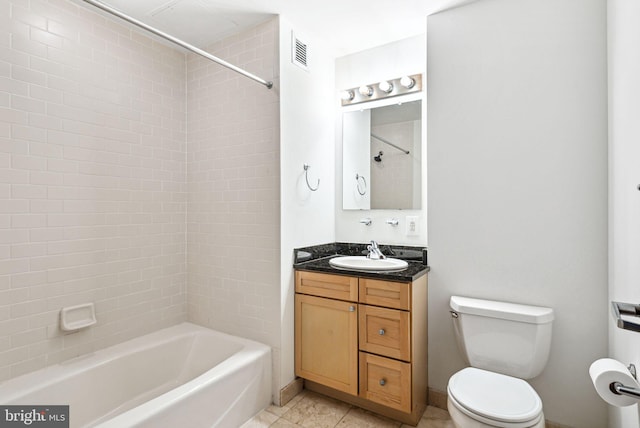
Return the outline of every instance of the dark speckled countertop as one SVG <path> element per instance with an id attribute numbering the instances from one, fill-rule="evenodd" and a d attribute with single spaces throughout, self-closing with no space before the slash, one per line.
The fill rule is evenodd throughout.
<path id="1" fill-rule="evenodd" d="M 410 282 L 426 274 L 429 270 L 429 266 L 423 263 L 423 248 L 419 247 L 378 245 L 385 256 L 406 260 L 409 265 L 405 270 L 393 272 L 385 271 L 369 271 L 338 269 L 329 264 L 330 259 L 339 256 L 366 255 L 367 244 L 339 243 L 326 244 L 294 249 L 294 263 L 293 267 L 297 270 L 310 271 L 364 277 L 396 281 Z"/>

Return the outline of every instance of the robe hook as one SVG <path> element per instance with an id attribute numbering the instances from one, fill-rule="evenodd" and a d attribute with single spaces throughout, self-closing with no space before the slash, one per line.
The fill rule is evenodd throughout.
<path id="1" fill-rule="evenodd" d="M 311 166 L 305 163 L 303 166 L 305 173 L 305 177 L 306 183 L 308 187 L 311 191 L 317 191 L 319 187 L 320 180 L 318 177 L 317 182 L 315 188 L 313 188 L 309 182 L 308 175 L 308 170 L 310 167 Z"/>

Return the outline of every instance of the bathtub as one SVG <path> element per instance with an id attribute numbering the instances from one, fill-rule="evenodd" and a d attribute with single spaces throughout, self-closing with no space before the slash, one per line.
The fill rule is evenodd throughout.
<path id="1" fill-rule="evenodd" d="M 129 427 L 238 427 L 271 403 L 271 349 L 263 344 L 225 334 L 188 323 L 183 323 L 53 366 L 0 383 L 0 405 L 69 405 L 70 427 L 124 428 Z"/>

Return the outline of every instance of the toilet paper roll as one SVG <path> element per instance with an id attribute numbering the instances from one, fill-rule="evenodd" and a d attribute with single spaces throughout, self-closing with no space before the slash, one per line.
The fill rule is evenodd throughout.
<path id="1" fill-rule="evenodd" d="M 640 388 L 639 384 L 633 377 L 625 365 L 617 360 L 608 358 L 604 358 L 595 361 L 590 365 L 589 373 L 595 388 L 600 397 L 609 404 L 619 407 L 629 406 L 638 403 L 639 399 L 623 395 L 619 395 L 612 391 L 611 384 L 615 382 L 619 382 L 628 387 Z"/>

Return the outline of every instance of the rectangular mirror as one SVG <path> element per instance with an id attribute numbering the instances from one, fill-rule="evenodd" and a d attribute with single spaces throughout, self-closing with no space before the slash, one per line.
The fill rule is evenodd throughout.
<path id="1" fill-rule="evenodd" d="M 364 109 L 343 112 L 343 210 L 393 209 L 421 209 L 422 113 L 421 100 L 417 100 Z"/>

